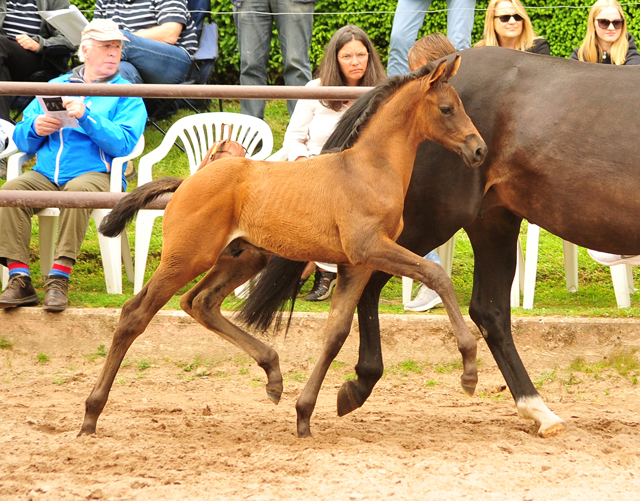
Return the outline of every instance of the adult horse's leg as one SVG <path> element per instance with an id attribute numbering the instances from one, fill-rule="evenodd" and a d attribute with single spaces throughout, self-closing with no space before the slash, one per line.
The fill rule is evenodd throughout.
<path id="1" fill-rule="evenodd" d="M 338 281 L 333 295 L 329 317 L 325 328 L 326 336 L 322 353 L 313 370 L 296 404 L 298 437 L 303 438 L 311 436 L 310 425 L 310 418 L 315 407 L 319 391 L 331 363 L 336 357 L 350 332 L 355 308 L 362 292 L 371 274 L 371 269 L 366 267 L 338 266 Z"/>
<path id="2" fill-rule="evenodd" d="M 95 433 L 97 421 L 107 401 L 109 393 L 118 370 L 126 353 L 133 342 L 145 329 L 153 317 L 169 300 L 179 289 L 202 272 L 184 267 L 167 266 L 163 261 L 153 276 L 141 291 L 124 305 L 121 314 L 106 361 L 95 385 L 85 404 L 85 416 L 79 435 Z"/>
<path id="3" fill-rule="evenodd" d="M 479 328 L 501 371 L 516 402 L 518 412 L 521 417 L 535 420 L 540 426 L 538 434 L 543 437 L 558 435 L 564 433 L 566 423 L 548 409 L 533 385 L 516 349 L 511 332 L 510 311 L 510 291 L 516 268 L 516 249 L 521 219 L 503 208 L 495 208 L 465 228 L 473 247 L 475 258 L 473 293 L 470 308 L 470 316 Z"/>
<path id="4" fill-rule="evenodd" d="M 343 416 L 362 406 L 371 393 L 378 380 L 382 377 L 384 368 L 381 345 L 378 309 L 380 292 L 391 276 L 385 273 L 376 271 L 372 275 L 361 296 L 358 305 L 358 317 L 360 340 L 358 361 L 355 368 L 356 378 L 345 382 L 338 392 L 337 405 L 338 416 Z"/>
<path id="5" fill-rule="evenodd" d="M 266 390 L 269 397 L 276 405 L 279 401 L 283 390 L 283 382 L 277 352 L 235 325 L 221 314 L 221 303 L 234 289 L 259 272 L 269 261 L 264 253 L 247 243 L 235 241 L 227 248 L 214 267 L 198 284 L 181 298 L 180 304 L 182 309 L 207 328 L 215 332 L 223 338 L 243 350 L 256 361 L 258 365 L 264 369 L 267 376 Z"/>
<path id="6" fill-rule="evenodd" d="M 366 254 L 361 257 L 353 255 L 348 256 L 354 262 L 364 262 L 372 268 L 395 275 L 406 276 L 424 284 L 438 293 L 442 300 L 452 325 L 453 330 L 463 361 L 463 372 L 461 379 L 463 390 L 471 396 L 474 392 L 478 381 L 476 357 L 477 353 L 477 342 L 469 330 L 459 309 L 452 281 L 440 265 L 427 260 L 402 247 L 389 238 L 383 238 L 371 245 L 354 245 L 353 249 L 366 249 Z"/>

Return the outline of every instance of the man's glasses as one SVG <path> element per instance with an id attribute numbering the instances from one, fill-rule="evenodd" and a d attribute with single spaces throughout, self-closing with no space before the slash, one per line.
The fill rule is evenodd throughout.
<path id="1" fill-rule="evenodd" d="M 99 43 L 93 42 L 93 46 L 101 50 L 106 51 L 110 51 L 114 50 L 117 51 L 121 51 L 122 49 L 122 44 L 120 43 Z"/>
<path id="2" fill-rule="evenodd" d="M 597 19 L 598 26 L 602 29 L 604 30 L 608 29 L 610 25 L 613 25 L 614 29 L 617 30 L 621 29 L 621 28 L 624 24 L 624 19 L 609 20 L 607 19 Z"/>
<path id="3" fill-rule="evenodd" d="M 504 23 L 505 24 L 509 22 L 512 17 L 516 23 L 517 22 L 523 21 L 523 17 L 522 17 L 518 14 L 506 14 L 508 15 L 504 15 L 494 16 L 494 20 L 496 18 L 500 20 L 500 22 Z"/>
<path id="4" fill-rule="evenodd" d="M 368 52 L 362 52 L 364 53 L 350 54 L 347 53 L 343 54 L 339 54 L 338 57 L 341 61 L 346 62 L 350 62 L 354 57 L 358 60 L 356 61 L 362 62 L 368 58 Z"/>

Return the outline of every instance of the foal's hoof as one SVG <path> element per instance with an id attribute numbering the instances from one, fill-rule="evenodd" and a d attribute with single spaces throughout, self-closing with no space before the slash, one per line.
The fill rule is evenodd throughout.
<path id="1" fill-rule="evenodd" d="M 354 381 L 348 381 L 343 384 L 339 390 L 337 398 L 337 414 L 341 417 L 361 407 L 362 403 L 358 397 Z"/>
<path id="2" fill-rule="evenodd" d="M 473 396 L 475 392 L 477 382 L 465 382 L 464 380 L 460 382 L 463 390 L 467 396 Z"/>
<path id="3" fill-rule="evenodd" d="M 542 425 L 538 431 L 538 435 L 542 438 L 548 438 L 561 436 L 565 434 L 566 430 L 566 423 L 563 421 L 559 421 L 543 429 Z"/>

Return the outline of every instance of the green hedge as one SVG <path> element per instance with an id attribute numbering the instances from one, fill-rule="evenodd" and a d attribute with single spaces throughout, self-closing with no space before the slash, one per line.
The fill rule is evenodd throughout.
<path id="1" fill-rule="evenodd" d="M 312 65 L 315 69 L 332 34 L 340 27 L 350 23 L 358 25 L 370 35 L 386 65 L 390 31 L 397 0 L 376 0 L 371 3 L 365 0 L 321 0 L 316 3 L 311 54 Z M 535 31 L 550 42 L 552 55 L 567 58 L 575 47 L 579 46 L 586 31 L 586 22 L 589 8 L 594 1 L 564 0 L 525 0 Z M 239 58 L 236 46 L 236 33 L 230 1 L 216 2 L 212 12 L 220 30 L 220 56 L 212 83 L 233 84 L 238 83 L 239 69 Z M 446 1 L 435 0 L 427 16 L 420 35 L 438 31 L 446 34 Z M 269 76 L 271 83 L 282 83 L 282 59 L 275 33 L 271 41 L 271 55 Z M 485 10 L 489 0 L 479 0 L 476 5 L 475 23 L 472 38 L 474 43 L 481 38 L 484 22 Z M 636 36 L 640 32 L 640 5 L 624 6 L 630 32 Z M 95 2 L 91 0 L 70 0 L 90 17 Z M 373 12 L 375 14 L 353 14 L 359 12 Z"/>

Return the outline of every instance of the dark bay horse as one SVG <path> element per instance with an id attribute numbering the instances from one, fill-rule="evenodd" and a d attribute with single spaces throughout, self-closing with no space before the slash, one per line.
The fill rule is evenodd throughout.
<path id="1" fill-rule="evenodd" d="M 515 347 L 511 332 L 510 289 L 516 268 L 516 246 L 521 222 L 524 218 L 577 245 L 616 254 L 640 254 L 640 155 L 636 138 L 640 136 L 640 68 L 590 64 L 493 47 L 483 47 L 463 51 L 460 72 L 450 81 L 463 101 L 466 110 L 490 149 L 486 161 L 479 169 L 470 170 L 456 157 L 433 142 L 425 142 L 419 147 L 404 210 L 404 230 L 397 243 L 422 256 L 445 242 L 462 227 L 466 230 L 473 247 L 475 263 L 473 292 L 469 311 L 487 343 L 513 395 L 520 416 L 537 421 L 541 437 L 564 433 L 565 423 L 547 408 L 531 381 Z M 383 372 L 378 315 L 379 294 L 390 275 L 376 271 L 368 283 L 359 301 L 360 356 L 356 369 L 357 379 L 346 382 L 338 393 L 338 412 L 341 416 L 363 405 Z M 325 148 L 339 149 L 349 142 L 352 126 L 366 110 L 370 96 L 362 96 L 344 116 Z M 282 276 L 290 266 L 274 257 L 262 276 L 268 281 L 271 265 Z M 267 293 L 259 282 L 254 290 L 257 295 Z M 257 296 L 247 301 L 247 307 L 264 299 Z M 253 321 L 252 311 L 245 316 Z"/>
<path id="2" fill-rule="evenodd" d="M 338 264 L 338 281 L 326 330 L 326 346 L 296 405 L 299 437 L 310 436 L 310 419 L 325 372 L 348 335 L 356 305 L 373 269 L 410 276 L 439 292 L 450 316 L 464 363 L 463 384 L 470 393 L 477 383 L 475 338 L 470 334 L 459 311 L 452 282 L 440 268 L 394 243 L 403 229 L 402 212 L 418 145 L 427 139 L 436 141 L 462 157 L 470 169 L 483 163 L 487 148 L 469 119 L 458 96 L 447 82 L 457 71 L 460 59 L 456 57 L 447 64 L 443 61 L 431 71 L 392 80 L 377 95 L 377 112 L 354 128 L 360 135 L 351 149 L 301 162 L 258 162 L 236 157 L 212 163 L 187 179 L 163 178 L 143 185 L 122 200 L 101 224 L 100 231 L 107 236 L 118 235 L 141 208 L 164 192 L 175 191 L 163 218 L 163 246 L 160 266 L 139 294 L 125 304 L 103 369 L 86 403 L 86 412 L 80 434 L 93 434 L 116 374 L 131 343 L 142 333 L 152 318 L 179 289 L 204 272 L 206 276 L 180 299 L 182 309 L 208 328 L 244 350 L 267 372 L 267 395 L 277 404 L 282 392 L 282 377 L 276 352 L 226 319 L 219 309 L 225 297 L 265 266 L 272 252 L 299 261 L 319 260 Z"/>

